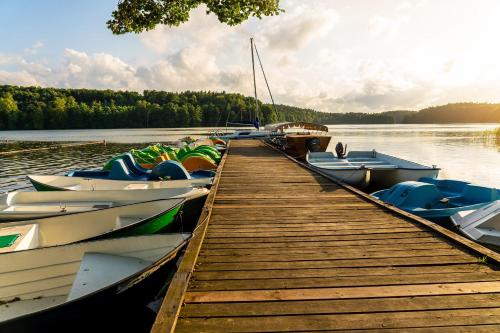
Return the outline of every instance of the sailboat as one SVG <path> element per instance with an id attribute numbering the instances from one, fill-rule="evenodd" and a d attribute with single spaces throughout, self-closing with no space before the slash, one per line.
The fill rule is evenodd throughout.
<path id="1" fill-rule="evenodd" d="M 276 131 L 268 130 L 266 127 L 265 130 L 260 130 L 259 108 L 256 85 L 254 50 L 258 58 L 267 87 L 274 107 L 274 101 L 265 74 L 262 63 L 255 44 L 253 38 L 250 39 L 252 66 L 255 106 L 255 117 L 250 110 L 249 115 L 249 121 L 244 121 L 240 118 L 240 122 L 226 122 L 226 125 L 239 126 L 243 125 L 246 126 L 253 126 L 255 129 L 242 130 L 238 130 L 233 133 L 221 136 L 224 140 L 243 139 L 255 139 L 272 137 L 285 135 L 283 133 Z"/>

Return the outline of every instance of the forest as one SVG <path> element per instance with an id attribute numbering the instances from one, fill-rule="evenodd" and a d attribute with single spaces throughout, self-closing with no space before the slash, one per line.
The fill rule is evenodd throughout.
<path id="1" fill-rule="evenodd" d="M 55 129 L 110 128 L 144 128 L 193 127 L 202 126 L 206 127 L 223 126 L 228 122 L 250 121 L 250 114 L 255 114 L 255 102 L 253 98 L 233 93 L 202 91 L 196 92 L 188 91 L 179 93 L 147 90 L 142 93 L 127 91 L 25 87 L 6 85 L 0 85 L 0 130 Z M 412 123 L 485 122 L 500 122 L 500 104 L 464 103 L 433 107 L 416 112 L 404 111 L 394 111 L 378 113 L 330 113 L 284 105 L 273 106 L 259 102 L 259 117 L 262 124 L 280 121 L 305 121 L 326 124 L 371 124 Z"/>

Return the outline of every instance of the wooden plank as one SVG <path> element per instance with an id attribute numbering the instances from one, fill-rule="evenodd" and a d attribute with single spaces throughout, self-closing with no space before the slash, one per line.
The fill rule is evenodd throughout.
<path id="1" fill-rule="evenodd" d="M 247 232 L 255 232 L 259 231 L 264 232 L 297 231 L 323 231 L 352 230 L 363 230 L 401 228 L 410 228 L 414 230 L 422 230 L 421 228 L 417 228 L 409 224 L 399 223 L 389 224 L 391 223 L 361 225 L 357 224 L 353 225 L 346 223 L 329 224 L 326 225 L 321 223 L 315 224 L 288 225 L 260 225 L 257 226 L 253 225 L 239 225 L 239 227 L 231 226 L 232 227 L 217 225 L 212 225 L 210 229 L 213 232 L 236 232 L 240 233 Z"/>
<path id="2" fill-rule="evenodd" d="M 250 317 L 244 317 L 184 318 L 179 321 L 177 332 L 220 332 L 222 327 L 227 332 L 279 332 L 302 331 L 333 330 L 358 329 L 366 329 L 420 327 L 434 327 L 438 325 L 448 326 L 453 325 L 471 325 L 500 324 L 500 308 L 482 309 L 466 309 L 431 311 L 417 311 L 361 314 L 353 313 L 348 314 L 279 316 L 263 316 L 258 318 Z"/>
<path id="3" fill-rule="evenodd" d="M 299 301 L 250 302 L 218 303 L 187 303 L 182 313 L 184 318 L 195 317 L 226 317 L 259 316 L 291 315 L 312 314 L 359 313 L 387 312 L 429 310 L 463 309 L 500 307 L 500 294 L 494 293 L 492 294 L 476 294 L 433 296 L 400 297 L 390 298 L 345 299 L 327 300 Z"/>
<path id="4" fill-rule="evenodd" d="M 241 279 L 235 280 L 202 281 L 195 279 L 189 284 L 189 291 L 222 291 L 251 290 L 284 289 L 312 288 L 349 287 L 380 286 L 417 284 L 440 283 L 479 282 L 488 281 L 500 281 L 500 275 L 495 272 L 472 272 L 468 273 L 436 273 L 424 275 L 413 274 L 405 275 L 404 274 L 384 276 L 345 276 L 324 277 L 290 278 L 254 279 L 250 278 L 246 280 Z"/>
<path id="5" fill-rule="evenodd" d="M 280 255 L 285 252 L 288 254 L 309 254 L 318 253 L 331 254 L 336 253 L 340 255 L 344 253 L 350 254 L 355 253 L 363 253 L 368 254 L 373 253 L 390 253 L 390 252 L 422 250 L 428 251 L 447 249 L 456 249 L 448 244 L 440 242 L 435 243 L 423 243 L 401 244 L 387 245 L 355 246 L 345 246 L 341 247 L 337 246 L 321 246 L 321 244 L 314 246 L 306 245 L 301 247 L 295 246 L 287 249 L 279 248 L 263 248 L 255 249 L 255 247 L 251 248 L 244 248 L 226 249 L 218 248 L 212 249 L 204 247 L 199 255 L 203 256 L 240 256 L 260 254 L 271 255 Z"/>
<path id="6" fill-rule="evenodd" d="M 359 259 L 350 259 L 328 260 L 312 261 L 266 262 L 245 262 L 223 263 L 199 263 L 196 269 L 202 271 L 255 270 L 282 269 L 326 268 L 343 267 L 370 267 L 393 266 L 428 265 L 467 264 L 473 264 L 478 263 L 478 259 L 470 256 L 460 255 L 432 256 L 433 255 L 416 257 Z"/>
<path id="7" fill-rule="evenodd" d="M 253 237 L 249 238 L 239 237 L 230 238 L 226 237 L 220 237 L 206 238 L 204 242 L 208 243 L 255 243 L 289 242 L 306 241 L 335 241 L 358 240 L 369 240 L 392 239 L 397 239 L 408 238 L 413 239 L 421 237 L 428 237 L 433 234 L 429 232 L 399 232 L 390 234 L 384 233 L 369 234 L 357 235 L 338 235 L 334 236 L 330 235 L 324 236 L 291 236 L 275 237 L 271 238 L 267 237 Z"/>
<path id="8" fill-rule="evenodd" d="M 244 262 L 248 263 L 253 262 L 279 262 L 319 260 L 333 260 L 356 259 L 385 258 L 403 258 L 419 256 L 419 257 L 432 256 L 441 256 L 460 255 L 462 252 L 452 247 L 451 249 L 434 249 L 432 252 L 427 249 L 422 250 L 386 251 L 379 251 L 369 252 L 361 250 L 324 252 L 302 253 L 290 253 L 266 254 L 262 254 L 257 248 L 253 253 L 249 254 L 217 255 L 213 254 L 209 255 L 200 255 L 200 260 L 206 263 L 225 263 Z"/>
<path id="9" fill-rule="evenodd" d="M 195 231 L 187 247 L 181 262 L 171 281 L 168 289 L 151 330 L 152 333 L 162 333 L 173 332 L 176 326 L 177 320 L 189 281 L 195 265 L 206 231 L 208 227 L 213 204 L 217 190 L 221 171 L 227 158 L 227 153 L 222 157 L 217 170 L 217 174 L 215 178 L 210 192 L 206 200 Z"/>
<path id="10" fill-rule="evenodd" d="M 254 221 L 245 221 L 240 219 L 235 223 L 223 223 L 211 220 L 211 230 L 226 230 L 230 231 L 233 229 L 241 230 L 241 228 L 262 229 L 269 231 L 273 231 L 274 228 L 294 228 L 293 231 L 297 228 L 304 228 L 315 227 L 317 230 L 322 227 L 340 229 L 370 229 L 383 227 L 387 228 L 392 227 L 412 226 L 412 224 L 404 223 L 404 221 L 389 221 L 385 220 L 377 221 L 360 221 L 348 222 L 339 220 L 337 221 L 330 221 L 326 222 L 322 221 L 313 222 L 307 221 L 293 221 L 293 224 L 288 221 L 283 221 L 280 223 L 276 223 L 272 221 L 259 221 L 259 223 L 255 223 Z"/>
<path id="11" fill-rule="evenodd" d="M 362 235 L 377 234 L 407 233 L 413 233 L 421 230 L 413 227 L 403 227 L 401 228 L 386 228 L 374 229 L 352 230 L 343 230 L 311 231 L 293 231 L 289 232 L 285 231 L 267 232 L 257 230 L 253 232 L 218 232 L 209 230 L 207 234 L 207 238 L 254 238 L 258 237 L 265 238 L 286 237 L 317 236 L 331 236 L 354 235 L 358 236 Z"/>
<path id="12" fill-rule="evenodd" d="M 459 264 L 457 265 L 414 266 L 393 266 L 371 267 L 343 268 L 328 268 L 306 269 L 247 270 L 239 271 L 197 271 L 195 277 L 197 281 L 235 280 L 238 279 L 265 279 L 321 277 L 349 276 L 371 276 L 376 278 L 378 276 L 388 276 L 402 274 L 408 275 L 413 274 L 453 273 L 462 272 L 491 272 L 491 268 L 478 264 L 467 264 L 465 265 Z"/>
<path id="13" fill-rule="evenodd" d="M 295 300 L 343 299 L 348 298 L 365 298 L 396 297 L 438 295 L 468 294 L 485 293 L 500 293 L 500 281 L 492 281 L 490 282 L 456 283 L 436 284 L 400 285 L 395 286 L 389 285 L 381 287 L 377 286 L 341 288 L 319 288 L 297 289 L 256 290 L 238 291 L 210 291 L 204 292 L 190 291 L 186 293 L 185 301 L 189 303 L 222 302 L 237 302 Z"/>
<path id="14" fill-rule="evenodd" d="M 237 204 L 218 204 L 214 205 L 215 208 L 220 209 L 229 209 L 233 210 L 238 209 L 243 210 L 252 209 L 266 209 L 270 207 L 274 208 L 310 208 L 312 204 L 304 203 L 297 203 L 292 206 L 282 202 L 278 203 L 266 202 L 264 201 L 260 203 L 250 204 L 245 203 Z M 339 208 L 348 209 L 353 209 L 372 208 L 371 204 L 363 203 L 319 203 L 314 206 L 318 209 L 335 209 Z"/>
<path id="15" fill-rule="evenodd" d="M 308 247 L 312 248 L 317 247 L 323 248 L 334 247 L 357 247 L 361 246 L 365 247 L 388 246 L 411 246 L 417 244 L 421 244 L 424 246 L 427 244 L 448 244 L 435 237 L 411 237 L 409 238 L 399 238 L 395 243 L 394 239 L 372 239 L 350 240 L 318 241 L 315 239 L 310 239 L 310 241 L 291 241 L 258 243 L 258 246 L 254 243 L 215 243 L 205 242 L 203 248 L 204 250 L 219 249 L 253 249 L 257 246 L 262 249 L 267 248 L 275 249 L 280 248 L 295 248 Z"/>

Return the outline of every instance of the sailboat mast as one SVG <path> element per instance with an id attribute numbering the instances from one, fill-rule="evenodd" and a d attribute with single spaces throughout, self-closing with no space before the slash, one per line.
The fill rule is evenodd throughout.
<path id="1" fill-rule="evenodd" d="M 254 62 L 254 53 L 253 38 L 250 38 L 251 46 L 251 54 L 252 62 L 253 80 L 254 86 L 255 106 L 255 117 L 258 117 L 258 103 L 256 85 L 255 67 Z M 252 114 L 250 111 L 250 121 L 253 122 Z"/>

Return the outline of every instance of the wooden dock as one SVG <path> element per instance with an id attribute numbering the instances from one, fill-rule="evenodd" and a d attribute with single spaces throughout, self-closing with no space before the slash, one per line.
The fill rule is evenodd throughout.
<path id="1" fill-rule="evenodd" d="M 217 178 L 194 236 L 174 277 L 151 332 L 312 332 L 500 332 L 500 274 L 497 270 L 500 255 L 436 225 L 382 205 L 347 187 L 341 186 L 307 169 L 259 141 L 233 141 L 220 166 L 221 172 Z"/>

